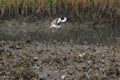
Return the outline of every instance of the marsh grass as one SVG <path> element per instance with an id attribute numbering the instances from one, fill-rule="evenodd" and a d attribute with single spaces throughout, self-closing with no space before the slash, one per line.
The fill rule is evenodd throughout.
<path id="1" fill-rule="evenodd" d="M 26 33 L 26 34 L 30 36 L 32 41 L 36 40 L 41 41 L 48 41 L 55 42 L 53 41 L 62 42 L 70 42 L 80 44 L 84 44 L 82 43 L 87 42 L 89 44 L 103 43 L 108 44 L 113 42 L 114 44 L 115 39 L 111 39 L 115 36 L 113 35 L 114 31 L 112 29 L 111 25 L 104 25 L 106 24 L 102 25 L 104 24 L 90 25 L 86 24 L 86 23 L 78 25 L 79 24 L 73 24 L 75 25 L 69 23 L 65 24 L 61 29 L 54 31 L 56 32 L 51 32 L 51 30 L 48 30 L 46 26 L 46 29 L 44 26 L 43 29 L 39 29 L 39 31 Z"/>
<path id="2" fill-rule="evenodd" d="M 67 23 L 63 25 L 61 29 L 59 29 L 54 32 L 53 33 L 51 29 L 49 29 L 49 23 L 51 22 L 39 22 L 38 24 L 34 23 L 30 23 L 22 22 L 21 24 L 18 22 L 17 21 L 15 26 L 14 21 L 9 21 L 11 22 L 4 23 L 0 28 L 0 40 L 9 40 L 16 41 L 22 40 L 24 35 L 25 35 L 29 36 L 31 41 L 38 41 L 45 42 L 43 41 L 54 42 L 54 41 L 61 42 L 68 42 L 80 44 L 86 43 L 86 42 L 90 44 L 103 43 L 107 44 L 111 43 L 115 43 L 116 41 L 115 39 L 120 37 L 119 34 L 119 29 L 115 28 L 117 29 L 113 28 L 116 27 L 110 24 L 93 24 L 92 22 L 86 23 L 79 23 L 81 24 L 75 23 L 76 24 L 71 23 Z M 5 28 L 6 27 L 8 28 Z"/>
<path id="3" fill-rule="evenodd" d="M 67 16 L 74 20 L 78 20 L 82 19 L 86 20 L 97 19 L 101 19 L 103 18 L 110 19 L 116 16 L 119 16 L 120 12 L 119 7 L 120 9 L 120 4 L 119 0 L 0 0 L 0 13 L 1 19 L 8 18 L 14 18 L 23 17 L 32 16 L 36 16 L 40 18 L 52 17 L 68 15 Z"/>
<path id="4" fill-rule="evenodd" d="M 74 43 L 83 44 L 84 42 L 88 42 L 89 44 L 94 43 L 92 44 L 97 43 L 104 43 L 106 44 L 109 43 L 107 44 L 111 43 L 115 43 L 117 37 L 120 37 L 119 34 L 120 34 L 119 31 L 120 29 L 114 28 L 116 26 L 114 26 L 110 24 L 102 24 L 98 23 L 98 24 L 88 23 L 84 22 L 86 23 L 82 23 L 78 24 L 79 23 L 74 24 L 70 24 L 70 23 L 63 25 L 63 27 L 59 30 L 51 34 L 50 32 L 47 32 L 47 35 L 50 37 L 46 39 L 48 41 L 47 39 L 51 38 L 52 40 L 56 40 L 61 42 L 66 41 L 66 42 L 70 42 L 72 41 Z M 45 32 L 44 34 L 46 34 Z"/>

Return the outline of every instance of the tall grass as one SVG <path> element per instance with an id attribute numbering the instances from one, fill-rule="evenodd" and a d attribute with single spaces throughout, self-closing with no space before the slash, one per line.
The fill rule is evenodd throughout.
<path id="1" fill-rule="evenodd" d="M 1 19 L 8 18 L 24 17 L 34 15 L 40 18 L 43 17 L 41 18 L 47 17 L 64 16 L 64 15 L 76 20 L 85 19 L 85 20 L 97 19 L 105 18 L 110 19 L 119 14 L 120 14 L 120 1 L 118 0 L 0 0 L 0 15 Z"/>

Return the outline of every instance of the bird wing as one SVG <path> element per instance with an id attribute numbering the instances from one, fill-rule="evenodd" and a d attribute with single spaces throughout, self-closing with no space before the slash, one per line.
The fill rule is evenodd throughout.
<path id="1" fill-rule="evenodd" d="M 61 22 L 61 18 L 58 18 L 57 20 L 57 24 Z"/>
<path id="2" fill-rule="evenodd" d="M 51 23 L 52 24 L 50 25 L 57 24 L 58 18 L 54 19 Z"/>
<path id="3" fill-rule="evenodd" d="M 51 25 L 56 24 L 63 22 L 66 22 L 67 21 L 67 17 L 64 17 L 63 21 L 61 18 L 57 18 L 52 21 L 51 24 Z"/>
<path id="4" fill-rule="evenodd" d="M 56 19 L 54 19 L 51 23 L 50 28 L 52 28 L 56 26 L 58 19 L 57 17 Z"/>

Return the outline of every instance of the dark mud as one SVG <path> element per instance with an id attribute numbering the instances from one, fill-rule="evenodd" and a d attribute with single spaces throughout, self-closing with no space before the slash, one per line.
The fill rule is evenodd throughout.
<path id="1" fill-rule="evenodd" d="M 68 43 L 62 42 L 64 43 L 54 42 L 53 43 L 47 42 L 34 42 L 36 41 L 30 42 L 25 42 L 19 41 L 15 42 L 11 41 L 0 41 L 0 80 L 120 80 L 120 48 L 119 46 L 103 45 L 79 45 Z"/>

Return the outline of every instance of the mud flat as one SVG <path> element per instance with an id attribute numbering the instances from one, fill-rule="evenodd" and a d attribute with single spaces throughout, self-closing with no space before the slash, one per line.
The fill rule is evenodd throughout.
<path id="1" fill-rule="evenodd" d="M 36 41 L 24 43 L 20 41 L 15 42 L 11 41 L 0 41 L 0 80 L 120 80 L 120 47 L 118 46 L 99 45 L 79 45 L 67 43 L 63 42 L 63 43 L 56 42 L 52 43 L 48 42 L 34 42 Z"/>

